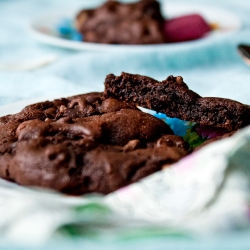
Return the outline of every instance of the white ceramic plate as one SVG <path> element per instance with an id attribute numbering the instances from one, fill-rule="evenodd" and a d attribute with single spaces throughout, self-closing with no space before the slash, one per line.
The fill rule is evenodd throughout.
<path id="1" fill-rule="evenodd" d="M 35 19 L 29 24 L 28 29 L 29 34 L 35 39 L 41 42 L 57 46 L 71 49 L 82 50 L 111 51 L 120 51 L 124 50 L 128 51 L 133 50 L 131 51 L 159 50 L 173 48 L 173 46 L 193 45 L 216 38 L 220 38 L 241 28 L 241 19 L 233 13 L 220 8 L 212 7 L 208 5 L 183 3 L 184 4 L 168 3 L 162 1 L 161 5 L 162 7 L 162 12 L 164 16 L 170 18 L 188 14 L 192 14 L 196 13 L 201 15 L 206 19 L 208 23 L 215 23 L 219 25 L 220 29 L 201 39 L 189 42 L 168 44 L 152 45 L 118 45 L 100 44 L 74 41 L 61 38 L 56 30 L 56 26 L 60 23 L 63 18 L 69 18 L 73 20 L 76 14 L 80 10 L 72 11 L 67 10 L 63 11 L 49 13 Z"/>

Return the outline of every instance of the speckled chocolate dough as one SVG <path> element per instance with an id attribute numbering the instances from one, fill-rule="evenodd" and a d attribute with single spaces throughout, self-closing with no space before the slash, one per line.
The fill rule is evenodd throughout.
<path id="1" fill-rule="evenodd" d="M 249 106 L 233 100 L 214 97 L 202 97 L 188 88 L 188 87 L 180 76 L 176 77 L 170 76 L 167 79 L 160 82 L 149 77 L 125 73 L 123 72 L 120 76 L 116 76 L 110 73 L 106 78 L 105 83 L 105 90 L 104 95 L 107 97 L 112 97 L 137 105 L 164 113 L 171 117 L 176 117 L 188 121 L 193 121 L 204 125 L 224 128 L 230 131 L 236 130 L 250 124 L 250 110 Z"/>
<path id="2" fill-rule="evenodd" d="M 159 3 L 154 0 L 144 0 L 134 3 L 120 3 L 116 1 L 107 1 L 101 6 L 95 9 L 83 10 L 76 16 L 76 26 L 78 30 L 83 36 L 85 42 L 103 43 L 112 44 L 149 44 L 164 43 L 165 41 L 163 29 L 164 20 L 161 14 Z"/>
<path id="3" fill-rule="evenodd" d="M 20 113 L 0 118 L 0 177 L 13 181 L 22 185 L 45 187 L 71 194 L 81 194 L 95 192 L 107 194 L 157 171 L 164 166 L 174 163 L 189 153 L 188 145 L 181 137 L 175 136 L 170 128 L 161 120 L 140 111 L 134 106 L 112 98 L 104 99 L 102 93 L 90 93 L 82 95 L 34 104 L 26 107 Z"/>

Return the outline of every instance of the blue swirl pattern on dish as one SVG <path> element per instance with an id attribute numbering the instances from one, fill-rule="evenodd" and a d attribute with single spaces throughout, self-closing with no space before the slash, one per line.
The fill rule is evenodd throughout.
<path id="1" fill-rule="evenodd" d="M 56 30 L 62 38 L 71 40 L 76 41 L 81 41 L 83 40 L 83 36 L 75 29 L 73 20 L 68 18 L 63 18 L 58 25 L 57 24 Z"/>

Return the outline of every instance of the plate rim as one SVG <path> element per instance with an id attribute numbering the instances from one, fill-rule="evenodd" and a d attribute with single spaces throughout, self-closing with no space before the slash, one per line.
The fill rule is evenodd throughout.
<path id="1" fill-rule="evenodd" d="M 161 44 L 130 45 L 118 44 L 105 44 L 74 41 L 65 39 L 60 37 L 49 34 L 44 33 L 40 31 L 35 27 L 37 22 L 38 24 L 40 19 L 42 19 L 46 16 L 53 16 L 51 15 L 59 16 L 59 14 L 68 13 L 67 17 L 70 17 L 78 11 L 75 9 L 65 11 L 63 9 L 55 11 L 45 12 L 30 21 L 26 27 L 26 32 L 34 39 L 41 42 L 46 44 L 68 49 L 79 50 L 105 51 L 119 51 L 126 50 L 126 52 L 145 51 L 158 51 L 186 46 L 187 48 L 196 44 L 201 44 L 205 42 L 211 41 L 219 36 L 227 36 L 239 30 L 242 26 L 242 22 L 239 16 L 225 8 L 216 7 L 216 5 L 210 5 L 203 3 L 193 3 L 189 4 L 181 2 L 182 3 L 167 3 L 164 1 L 159 1 L 163 4 L 170 6 L 182 6 L 190 8 L 192 6 L 200 8 L 207 8 L 211 10 L 215 10 L 226 13 L 234 17 L 238 21 L 233 29 L 218 33 L 206 36 L 196 40 L 183 42 L 174 43 L 168 44 L 169 43 Z"/>

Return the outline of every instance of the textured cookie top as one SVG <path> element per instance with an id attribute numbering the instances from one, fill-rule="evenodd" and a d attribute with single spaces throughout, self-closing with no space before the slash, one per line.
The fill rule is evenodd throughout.
<path id="1" fill-rule="evenodd" d="M 145 44 L 164 43 L 165 41 L 163 30 L 163 26 L 164 20 L 161 14 L 159 3 L 154 0 L 143 0 L 135 3 L 122 3 L 115 1 L 107 1 L 102 5 L 95 9 L 83 10 L 76 16 L 76 26 L 79 32 L 82 33 L 86 42 L 104 43 L 113 44 Z"/>
<path id="2" fill-rule="evenodd" d="M 106 97 L 113 97 L 131 104 L 137 105 L 163 113 L 171 117 L 176 117 L 188 121 L 193 121 L 204 125 L 224 128 L 232 131 L 250 124 L 250 110 L 248 106 L 233 100 L 223 98 L 211 97 L 202 97 L 188 88 L 188 87 L 180 76 L 176 77 L 170 76 L 167 79 L 160 82 L 149 77 L 125 73 L 123 72 L 119 77 L 112 74 L 108 75 L 105 80 L 105 91 L 104 93 Z"/>
<path id="3" fill-rule="evenodd" d="M 92 192 L 108 193 L 133 182 L 177 161 L 189 153 L 189 148 L 187 144 L 181 137 L 175 136 L 170 128 L 161 120 L 140 111 L 134 106 L 112 98 L 105 99 L 101 93 L 91 93 L 87 94 L 29 105 L 18 114 L 0 117 L 0 176 L 23 185 L 45 187 L 72 194 L 80 194 Z"/>

